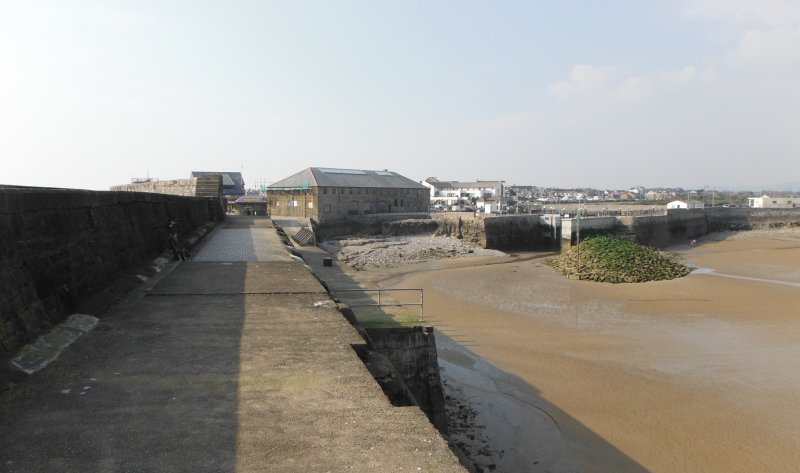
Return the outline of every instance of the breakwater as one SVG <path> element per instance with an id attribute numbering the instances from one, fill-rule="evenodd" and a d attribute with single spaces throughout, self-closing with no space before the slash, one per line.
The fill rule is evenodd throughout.
<path id="1" fill-rule="evenodd" d="M 225 218 L 220 199 L 132 192 L 105 192 L 61 189 L 2 187 L 0 191 L 0 353 L 6 353 L 32 340 L 44 329 L 63 320 L 81 301 L 98 292 L 127 270 L 152 259 L 167 248 L 167 237 L 164 231 L 154 231 L 153 227 L 165 225 L 172 219 L 179 219 L 178 232 L 189 245 L 206 224 Z"/>

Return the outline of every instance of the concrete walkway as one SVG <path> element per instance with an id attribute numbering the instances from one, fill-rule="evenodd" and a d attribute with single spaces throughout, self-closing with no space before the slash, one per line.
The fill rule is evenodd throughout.
<path id="1" fill-rule="evenodd" d="M 289 257 L 268 219 L 233 217 L 189 262 L 173 263 L 108 313 L 100 316 L 100 324 L 48 366 L 0 396 L 0 472 L 332 472 L 465 471 L 422 412 L 416 407 L 392 407 L 350 345 L 363 343 L 353 327 L 348 324 L 317 280 L 302 264 Z"/>

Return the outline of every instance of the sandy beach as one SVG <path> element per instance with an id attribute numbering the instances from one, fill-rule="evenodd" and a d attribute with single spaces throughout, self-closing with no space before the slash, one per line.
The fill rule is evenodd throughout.
<path id="1" fill-rule="evenodd" d="M 516 472 L 658 472 L 697 471 L 708 472 L 797 471 L 800 460 L 800 367 L 800 231 L 710 235 L 696 247 L 678 246 L 670 249 L 697 271 L 678 280 L 616 285 L 566 279 L 532 255 L 455 259 L 363 271 L 383 287 L 425 288 L 425 319 L 436 327 L 446 392 L 470 406 L 475 429 L 453 434 L 468 447 L 487 471 Z"/>

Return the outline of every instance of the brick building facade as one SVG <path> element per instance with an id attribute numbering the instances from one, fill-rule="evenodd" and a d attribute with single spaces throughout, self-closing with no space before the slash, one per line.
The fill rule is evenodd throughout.
<path id="1" fill-rule="evenodd" d="M 328 220 L 380 214 L 415 213 L 424 213 L 428 211 L 430 200 L 430 195 L 426 187 L 412 180 L 391 171 L 375 171 L 321 168 L 312 167 L 268 186 L 267 192 L 271 215 L 276 216 L 287 216 Z"/>

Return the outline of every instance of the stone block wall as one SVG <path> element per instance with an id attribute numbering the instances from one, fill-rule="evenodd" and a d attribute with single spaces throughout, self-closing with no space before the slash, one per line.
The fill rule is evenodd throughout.
<path id="1" fill-rule="evenodd" d="M 410 219 L 404 215 L 383 214 L 366 217 L 336 221 L 326 221 L 320 222 L 312 221 L 313 230 L 319 242 L 340 236 L 353 235 L 365 235 L 372 236 L 381 235 L 398 236 L 434 232 L 438 227 L 437 223 L 426 214 L 421 215 L 420 218 Z"/>
<path id="2" fill-rule="evenodd" d="M 223 219 L 217 199 L 137 192 L 112 192 L 35 188 L 0 188 L 0 354 L 8 352 L 33 339 L 45 328 L 62 320 L 80 301 L 97 292 L 127 270 L 153 258 L 168 247 L 167 235 L 163 230 L 156 232 L 153 228 L 167 223 L 172 219 L 179 219 L 178 235 L 187 235 L 206 222 Z"/>
<path id="3" fill-rule="evenodd" d="M 522 215 L 518 216 L 491 217 L 483 219 L 483 223 L 486 233 L 486 248 L 502 250 L 535 250 L 547 246 L 544 239 L 545 235 L 549 235 L 550 229 L 540 223 L 541 217 L 537 215 Z"/>
<path id="4" fill-rule="evenodd" d="M 762 228 L 777 228 L 791 226 L 800 226 L 800 209 L 765 209 L 743 208 L 707 208 L 703 209 L 680 209 L 668 210 L 666 216 L 635 217 L 617 217 L 617 232 L 635 235 L 636 243 L 661 248 L 675 244 L 684 243 L 713 231 L 730 230 L 744 230 Z"/>
<path id="5" fill-rule="evenodd" d="M 376 351 L 387 357 L 392 363 L 400 374 L 423 412 L 428 416 L 434 426 L 441 432 L 447 434 L 447 419 L 445 409 L 445 400 L 441 384 L 435 338 L 432 327 L 413 326 L 415 327 L 370 328 L 365 329 Z"/>
<path id="6" fill-rule="evenodd" d="M 436 233 L 437 235 L 446 236 L 463 239 L 473 244 L 487 249 L 487 234 L 483 218 L 475 217 L 474 214 L 465 212 L 445 212 L 444 215 L 436 217 L 439 228 Z"/>

